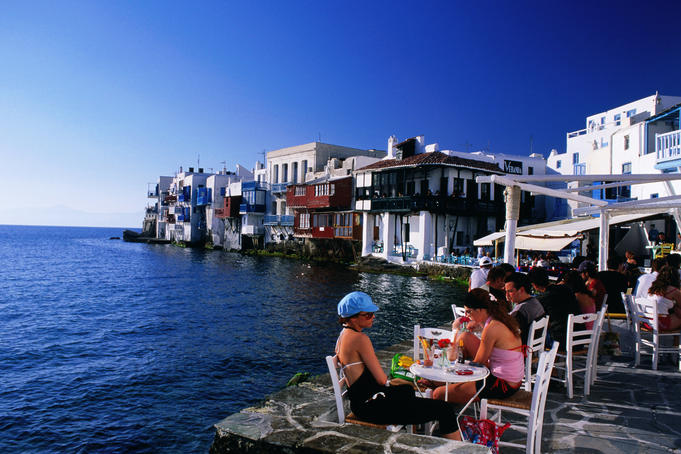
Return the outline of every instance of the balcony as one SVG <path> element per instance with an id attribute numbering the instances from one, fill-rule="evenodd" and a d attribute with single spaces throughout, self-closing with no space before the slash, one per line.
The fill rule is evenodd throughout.
<path id="1" fill-rule="evenodd" d="M 294 215 L 265 215 L 264 218 L 263 224 L 272 226 L 276 225 L 287 226 L 294 226 Z"/>
<path id="2" fill-rule="evenodd" d="M 272 184 L 271 187 L 271 192 L 274 193 L 285 193 L 287 190 L 287 188 L 290 183 L 286 183 Z"/>
<path id="3" fill-rule="evenodd" d="M 663 134 L 656 134 L 655 139 L 655 149 L 657 157 L 657 162 L 656 169 L 665 169 L 671 167 L 676 167 L 681 165 L 681 129 Z"/>
<path id="4" fill-rule="evenodd" d="M 190 222 L 190 216 L 185 214 L 181 214 L 177 216 L 177 221 L 180 222 Z"/>
<path id="5" fill-rule="evenodd" d="M 498 204 L 493 201 L 482 201 L 475 199 L 441 196 L 405 196 L 407 197 L 376 198 L 371 200 L 371 212 L 400 212 L 405 213 L 423 211 L 444 214 L 471 215 L 494 215 L 502 208 L 502 204 Z"/>
<path id="6" fill-rule="evenodd" d="M 246 203 L 242 203 L 240 205 L 239 212 L 240 214 L 255 213 L 264 213 L 265 211 L 265 205 L 254 205 Z"/>
<path id="7" fill-rule="evenodd" d="M 254 190 L 267 190 L 267 184 L 258 182 L 256 181 L 251 181 L 247 182 L 243 182 L 242 185 L 242 193 L 243 191 Z"/>
<path id="8" fill-rule="evenodd" d="M 276 215 L 265 215 L 264 217 L 263 224 L 266 225 L 279 225 L 280 221 L 280 216 Z"/>
<path id="9" fill-rule="evenodd" d="M 177 200 L 180 202 L 190 202 L 191 200 L 191 196 L 187 194 L 183 193 L 182 193 L 178 195 Z"/>

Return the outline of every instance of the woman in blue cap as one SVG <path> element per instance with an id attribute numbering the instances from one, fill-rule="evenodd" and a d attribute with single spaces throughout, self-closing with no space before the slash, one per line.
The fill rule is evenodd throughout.
<path id="1" fill-rule="evenodd" d="M 379 309 L 367 294 L 362 292 L 351 292 L 338 303 L 339 320 L 343 328 L 336 345 L 336 353 L 341 366 L 341 371 L 347 380 L 351 410 L 360 420 L 380 424 L 418 424 L 435 420 L 439 421 L 441 434 L 446 438 L 458 439 L 456 415 L 456 407 L 449 403 L 415 396 L 413 387 L 406 385 L 391 386 L 389 379 L 381 367 L 369 337 L 361 331 L 372 326 L 375 312 Z"/>

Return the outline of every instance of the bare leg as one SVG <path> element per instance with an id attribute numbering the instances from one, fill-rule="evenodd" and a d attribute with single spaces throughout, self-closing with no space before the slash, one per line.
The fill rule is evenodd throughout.
<path id="1" fill-rule="evenodd" d="M 476 392 L 475 383 L 473 382 L 465 382 L 467 383 L 453 384 L 448 385 L 448 402 L 463 404 L 466 404 Z M 433 392 L 433 399 L 444 400 L 445 398 L 445 386 L 437 387 Z"/>

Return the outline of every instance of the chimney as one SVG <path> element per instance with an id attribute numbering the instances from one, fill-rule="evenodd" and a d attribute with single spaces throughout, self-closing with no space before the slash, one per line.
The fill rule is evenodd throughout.
<path id="1" fill-rule="evenodd" d="M 386 159 L 395 159 L 394 146 L 397 142 L 397 138 L 393 135 L 391 135 L 388 140 L 388 147 Z"/>

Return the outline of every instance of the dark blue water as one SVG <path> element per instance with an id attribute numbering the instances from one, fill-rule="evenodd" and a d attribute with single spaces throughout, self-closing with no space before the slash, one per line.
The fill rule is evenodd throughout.
<path id="1" fill-rule="evenodd" d="M 162 245 L 131 244 L 108 238 L 122 235 L 121 229 L 7 226 L 0 227 L 0 452 L 207 452 L 213 437 L 212 424 L 279 389 L 298 371 L 324 372 L 323 356 L 331 352 L 339 329 L 335 314 L 336 302 L 349 291 L 362 290 L 372 295 L 381 310 L 369 334 L 377 348 L 411 337 L 414 323 L 431 324 L 451 321 L 450 305 L 463 293 L 452 285 L 403 276 L 358 273 L 340 266 L 311 264 L 287 259 L 245 256 L 217 251 L 202 251 Z"/>

